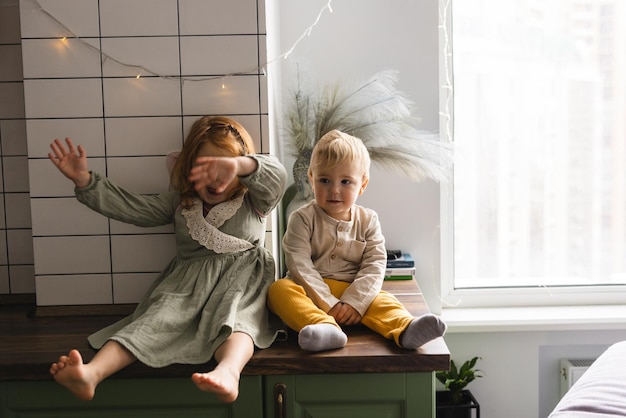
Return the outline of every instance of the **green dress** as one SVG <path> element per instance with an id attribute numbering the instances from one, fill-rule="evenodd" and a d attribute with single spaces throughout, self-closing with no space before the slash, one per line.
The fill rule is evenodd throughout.
<path id="1" fill-rule="evenodd" d="M 192 209 L 182 209 L 178 193 L 172 191 L 150 196 L 126 191 L 97 173 L 92 173 L 91 183 L 84 188 L 75 189 L 78 200 L 107 217 L 140 226 L 150 227 L 174 223 L 177 253 L 145 294 L 133 314 L 91 335 L 88 340 L 94 348 L 101 348 L 107 340 L 115 340 L 135 355 L 139 361 L 152 367 L 163 367 L 173 363 L 201 364 L 209 361 L 218 347 L 235 331 L 249 334 L 258 348 L 267 348 L 284 332 L 282 323 L 267 310 L 266 303 L 267 288 L 275 280 L 275 264 L 271 252 L 264 247 L 265 219 L 282 198 L 286 183 L 286 170 L 274 157 L 263 155 L 252 155 L 258 162 L 258 170 L 240 180 L 248 189 L 243 198 L 218 204 L 204 217 L 202 213 L 202 204 L 198 199 Z"/>

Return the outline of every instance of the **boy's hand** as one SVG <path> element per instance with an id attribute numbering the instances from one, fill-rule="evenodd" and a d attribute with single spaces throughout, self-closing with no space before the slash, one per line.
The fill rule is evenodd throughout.
<path id="1" fill-rule="evenodd" d="M 348 304 L 342 302 L 338 302 L 335 306 L 330 309 L 328 313 L 329 315 L 333 316 L 339 325 L 346 325 L 346 326 L 359 324 L 362 318 L 360 314 L 353 307 Z"/>
<path id="2" fill-rule="evenodd" d="M 67 149 L 59 139 L 55 139 L 50 145 L 52 152 L 48 153 L 48 157 L 57 168 L 68 178 L 73 181 L 79 189 L 88 185 L 91 179 L 91 175 L 88 170 L 87 157 L 85 150 L 80 144 L 76 149 L 70 139 L 66 137 Z"/>

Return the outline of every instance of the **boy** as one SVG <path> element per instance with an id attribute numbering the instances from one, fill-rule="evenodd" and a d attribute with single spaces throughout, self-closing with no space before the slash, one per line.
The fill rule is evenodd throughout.
<path id="1" fill-rule="evenodd" d="M 370 157 L 367 149 L 361 140 L 334 129 L 322 137 L 314 147 L 308 172 L 308 176 L 314 195 L 314 200 L 297 210 L 290 216 L 283 242 L 288 272 L 287 277 L 276 281 L 271 285 L 268 296 L 269 307 L 291 328 L 298 332 L 298 344 L 305 351 L 322 351 L 343 347 L 348 339 L 341 327 L 360 323 L 389 339 L 393 339 L 398 346 L 407 349 L 416 349 L 427 342 L 444 334 L 447 327 L 437 316 L 430 314 L 414 318 L 392 294 L 381 290 L 386 267 L 386 252 L 384 239 L 376 211 L 354 204 L 369 182 Z"/>

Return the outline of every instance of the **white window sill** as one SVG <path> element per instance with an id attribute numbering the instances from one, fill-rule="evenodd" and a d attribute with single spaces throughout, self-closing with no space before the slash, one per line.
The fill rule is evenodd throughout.
<path id="1" fill-rule="evenodd" d="M 626 305 L 597 305 L 595 306 L 567 306 L 533 307 L 464 308 L 443 308 L 441 316 L 448 326 L 448 333 L 481 332 L 551 331 L 576 330 L 599 330 L 626 329 Z"/>

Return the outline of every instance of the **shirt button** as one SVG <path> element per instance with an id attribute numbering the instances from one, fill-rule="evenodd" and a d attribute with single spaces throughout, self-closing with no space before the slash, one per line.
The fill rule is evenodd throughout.
<path id="1" fill-rule="evenodd" d="M 344 244 L 343 243 L 342 241 L 338 241 L 337 244 L 338 247 L 340 247 Z"/>
<path id="2" fill-rule="evenodd" d="M 335 256 L 337 255 L 333 254 L 329 257 L 333 260 L 337 257 Z"/>
<path id="3" fill-rule="evenodd" d="M 344 229 L 342 226 L 339 226 L 338 229 L 338 231 L 342 232 Z"/>

